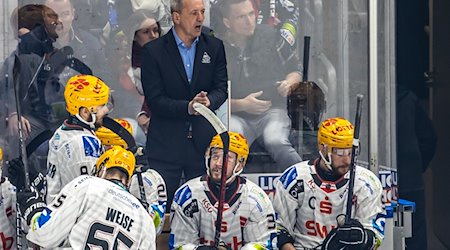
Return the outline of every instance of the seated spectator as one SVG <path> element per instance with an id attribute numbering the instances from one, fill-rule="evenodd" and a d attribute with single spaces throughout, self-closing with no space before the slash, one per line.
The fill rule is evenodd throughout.
<path id="1" fill-rule="evenodd" d="M 249 0 L 227 0 L 219 3 L 224 28 L 223 38 L 226 52 L 228 67 L 228 74 L 231 81 L 231 108 L 230 129 L 244 134 L 251 145 L 257 138 L 269 153 L 278 166 L 278 170 L 282 170 L 302 160 L 288 139 L 291 127 L 291 122 L 286 111 L 286 97 L 299 85 L 301 78 L 298 68 L 299 63 L 294 56 L 289 58 L 290 62 L 283 64 L 282 57 L 278 52 L 277 47 L 280 37 L 277 30 L 267 25 L 256 25 L 256 20 L 254 8 Z"/>

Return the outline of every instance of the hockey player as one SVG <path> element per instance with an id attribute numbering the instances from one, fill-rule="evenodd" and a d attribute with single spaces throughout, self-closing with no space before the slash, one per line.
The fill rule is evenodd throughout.
<path id="1" fill-rule="evenodd" d="M 166 186 L 163 178 L 158 172 L 146 166 L 146 162 L 137 162 L 136 167 L 140 167 L 139 171 L 143 172 L 133 174 L 129 186 L 130 193 L 132 194 L 145 205 L 153 219 L 157 235 L 161 234 L 164 223 L 164 214 L 166 210 L 167 197 L 166 190 Z M 120 146 L 126 148 L 128 147 L 127 143 L 117 134 L 105 127 L 100 127 L 96 132 L 97 137 L 100 139 L 105 148 L 109 148 L 113 146 Z M 115 120 L 131 134 L 133 135 L 133 129 L 131 125 L 127 120 L 116 118 Z M 143 192 L 141 196 L 140 186 L 138 178 L 138 174 L 141 174 L 142 178 Z"/>
<path id="2" fill-rule="evenodd" d="M 245 247 L 251 249 L 272 248 L 272 240 L 275 235 L 275 220 L 273 207 L 267 195 L 259 186 L 239 176 L 245 165 L 249 150 L 246 139 L 241 134 L 230 132 L 230 143 L 228 157 L 226 189 L 223 213 L 223 217 L 220 240 L 220 245 L 228 249 L 236 250 Z M 218 201 L 220 185 L 223 151 L 223 143 L 217 134 L 212 139 L 210 146 L 207 150 L 205 160 L 208 174 L 190 180 L 176 191 L 171 209 L 171 231 L 169 243 L 170 249 L 193 249 L 198 248 L 211 249 L 214 244 L 215 223 L 217 216 Z"/>
<path id="3" fill-rule="evenodd" d="M 356 166 L 353 200 L 352 218 L 349 223 L 344 224 L 348 191 L 349 170 L 352 156 L 352 147 L 354 128 L 350 122 L 340 117 L 324 120 L 320 126 L 318 133 L 318 145 L 320 158 L 315 160 L 301 162 L 285 170 L 279 180 L 275 183 L 276 192 L 273 203 L 275 210 L 278 215 L 277 223 L 278 229 L 278 247 L 283 250 L 290 249 L 316 249 L 322 245 L 322 249 L 375 249 L 380 245 L 384 235 L 384 211 L 381 200 L 382 190 L 381 183 L 375 174 L 364 168 Z"/>
<path id="4" fill-rule="evenodd" d="M 87 75 L 77 75 L 69 79 L 66 85 L 64 95 L 66 103 L 66 109 L 70 113 L 70 117 L 56 130 L 49 142 L 49 151 L 47 161 L 47 195 L 46 200 L 48 204 L 54 199 L 65 185 L 80 175 L 94 173 L 94 166 L 98 158 L 103 151 L 101 143 L 94 133 L 95 129 L 101 125 L 102 118 L 113 109 L 108 105 L 110 91 L 108 86 L 101 80 L 95 76 Z"/>
<path id="5" fill-rule="evenodd" d="M 85 175 L 77 177 L 66 185 L 52 202 L 46 206 L 41 196 L 32 191 L 19 191 L 18 198 L 21 213 L 30 227 L 27 239 L 32 242 L 45 248 L 64 247 L 70 246 L 74 249 L 89 249 L 93 248 L 112 249 L 124 248 L 131 249 L 155 249 L 155 230 L 150 216 L 137 199 L 127 191 L 128 180 L 135 168 L 135 159 L 133 154 L 119 146 L 114 146 L 99 157 L 96 166 L 101 169 L 102 178 Z"/>
<path id="6" fill-rule="evenodd" d="M 9 250 L 16 249 L 16 189 L 6 178 L 2 176 L 3 164 L 3 152 L 1 147 L 0 150 L 0 222 L 0 249 Z"/>

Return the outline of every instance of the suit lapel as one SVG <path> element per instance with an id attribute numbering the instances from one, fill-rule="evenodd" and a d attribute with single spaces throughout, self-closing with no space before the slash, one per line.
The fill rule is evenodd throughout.
<path id="1" fill-rule="evenodd" d="M 176 67 L 178 72 L 179 73 L 186 84 L 186 86 L 189 86 L 189 84 L 186 73 L 181 56 L 178 49 L 175 39 L 173 35 L 172 30 L 170 30 L 165 37 L 166 41 L 166 48 Z"/>
<path id="2" fill-rule="evenodd" d="M 199 37 L 199 41 L 196 48 L 196 52 L 194 62 L 193 74 L 191 84 L 194 85 L 197 83 L 198 79 L 199 73 L 202 67 L 202 60 L 204 53 L 206 53 L 205 41 L 204 40 L 202 36 L 203 36 L 203 34 Z"/>

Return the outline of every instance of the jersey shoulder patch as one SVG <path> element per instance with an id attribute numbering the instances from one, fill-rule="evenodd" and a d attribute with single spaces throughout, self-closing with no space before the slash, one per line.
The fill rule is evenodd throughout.
<path id="1" fill-rule="evenodd" d="M 189 186 L 187 185 L 184 186 L 177 190 L 174 196 L 174 202 L 175 202 L 180 206 L 182 207 L 186 201 L 192 198 L 192 192 Z"/>
<path id="2" fill-rule="evenodd" d="M 279 181 L 283 186 L 286 190 L 290 185 L 297 177 L 297 172 L 296 165 L 294 165 L 284 171 L 282 175 L 280 176 Z"/>
<path id="3" fill-rule="evenodd" d="M 100 141 L 96 138 L 92 136 L 82 136 L 82 140 L 84 149 L 85 156 L 88 156 L 92 157 L 99 158 L 101 154 L 101 145 Z"/>

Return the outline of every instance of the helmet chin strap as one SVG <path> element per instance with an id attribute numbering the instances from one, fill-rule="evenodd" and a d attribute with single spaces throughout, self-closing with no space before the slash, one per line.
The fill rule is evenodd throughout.
<path id="1" fill-rule="evenodd" d="M 78 114 L 75 115 L 80 121 L 88 125 L 91 129 L 95 130 L 96 126 L 95 128 L 96 117 L 95 114 L 91 113 L 90 113 L 92 120 L 93 121 L 89 122 L 85 120 Z"/>
<path id="2" fill-rule="evenodd" d="M 326 159 L 323 154 L 322 151 L 319 151 L 319 153 L 321 157 L 321 158 L 324 162 L 327 168 L 331 171 L 333 171 L 332 167 L 331 166 L 332 163 L 331 158 L 331 153 L 328 153 L 328 158 L 329 160 Z"/>

